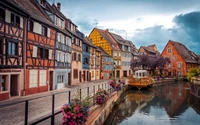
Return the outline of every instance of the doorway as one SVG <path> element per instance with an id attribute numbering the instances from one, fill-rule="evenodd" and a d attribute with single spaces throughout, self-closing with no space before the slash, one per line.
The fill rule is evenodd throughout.
<path id="1" fill-rule="evenodd" d="M 86 76 L 86 72 L 85 74 L 86 71 L 83 71 L 83 81 L 85 81 Z"/>
<path id="2" fill-rule="evenodd" d="M 11 97 L 15 96 L 19 96 L 18 85 L 19 75 L 11 75 L 10 80 L 10 93 Z"/>
<path id="3" fill-rule="evenodd" d="M 49 90 L 52 91 L 53 89 L 53 71 L 50 71 L 50 73 L 49 78 L 50 76 L 49 81 Z"/>
<path id="4" fill-rule="evenodd" d="M 121 71 L 117 70 L 116 77 L 119 78 L 120 78 L 120 72 Z"/>

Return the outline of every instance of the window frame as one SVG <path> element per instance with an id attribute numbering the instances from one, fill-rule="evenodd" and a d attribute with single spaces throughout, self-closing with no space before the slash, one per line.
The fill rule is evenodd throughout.
<path id="1" fill-rule="evenodd" d="M 74 79 L 78 79 L 78 69 L 73 69 L 73 77 Z"/>
<path id="2" fill-rule="evenodd" d="M 13 13 L 12 11 L 10 16 L 11 16 L 11 18 L 10 18 L 10 22 L 13 25 L 17 26 L 17 27 L 20 27 L 20 16 L 15 13 Z M 12 22 L 12 15 L 13 15 L 13 22 Z M 18 21 L 17 21 L 17 18 L 18 18 Z M 18 22 L 19 21 L 19 22 Z"/>
<path id="3" fill-rule="evenodd" d="M 31 20 L 29 20 L 28 23 L 28 31 L 33 32 L 34 26 L 34 22 Z M 32 25 L 31 26 L 31 24 L 32 24 Z"/>
<path id="4" fill-rule="evenodd" d="M 2 13 L 3 15 L 2 16 L 3 16 L 5 17 L 1 17 L 1 16 L 1 12 L 0 15 L 0 21 L 6 22 L 5 21 L 6 16 L 6 12 L 4 8 L 0 7 L 0 13 L 1 11 Z M 2 9 L 3 10 L 1 10 L 1 9 Z M 4 14 L 3 13 L 4 11 Z"/>
<path id="5" fill-rule="evenodd" d="M 7 40 L 7 48 L 6 46 L 7 50 L 7 54 L 9 55 L 18 56 L 19 52 L 18 51 L 18 42 L 10 40 Z M 15 45 L 15 53 L 14 54 L 12 53 L 13 51 L 12 52 L 13 46 L 14 43 Z M 9 43 L 11 43 L 10 53 L 9 51 Z"/>
<path id="6" fill-rule="evenodd" d="M 46 38 L 48 34 L 48 28 L 47 27 L 42 25 L 41 28 L 42 28 L 41 33 L 41 35 L 45 36 Z"/>

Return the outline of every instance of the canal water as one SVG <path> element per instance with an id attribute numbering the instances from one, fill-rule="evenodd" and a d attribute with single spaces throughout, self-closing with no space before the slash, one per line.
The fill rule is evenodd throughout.
<path id="1" fill-rule="evenodd" d="M 112 112 L 108 117 L 105 123 L 103 124 L 108 125 L 200 125 L 200 100 L 196 97 L 190 94 L 189 85 L 186 83 L 173 83 L 175 84 L 171 84 L 154 87 L 153 90 L 142 90 L 142 92 L 138 92 L 137 90 L 128 90 L 127 92 L 123 93 L 118 103 L 114 108 Z"/>

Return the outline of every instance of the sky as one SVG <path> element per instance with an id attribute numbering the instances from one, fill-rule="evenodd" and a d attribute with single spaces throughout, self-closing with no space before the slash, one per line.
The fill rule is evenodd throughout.
<path id="1" fill-rule="evenodd" d="M 92 30 L 96 27 L 102 29 L 109 29 L 110 32 L 116 33 L 120 35 L 125 39 L 131 40 L 135 46 L 139 49 L 140 46 L 145 46 L 149 45 L 156 44 L 159 51 L 162 52 L 165 46 L 169 40 L 172 40 L 183 43 L 186 47 L 197 54 L 200 54 L 200 0 L 48 0 L 50 3 L 55 2 L 55 4 L 59 2 L 61 3 L 61 11 L 77 25 L 79 30 L 85 34 L 85 35 L 89 35 Z"/>

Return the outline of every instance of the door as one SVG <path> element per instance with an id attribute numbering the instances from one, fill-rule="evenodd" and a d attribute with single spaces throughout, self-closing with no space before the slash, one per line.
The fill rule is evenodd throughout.
<path id="1" fill-rule="evenodd" d="M 10 95 L 13 96 L 19 96 L 18 85 L 18 81 L 19 75 L 11 75 L 10 80 Z"/>
<path id="2" fill-rule="evenodd" d="M 68 84 L 70 87 L 71 83 L 71 73 L 68 73 Z"/>
<path id="3" fill-rule="evenodd" d="M 49 88 L 51 92 L 53 89 L 53 71 L 50 71 L 50 73 L 49 78 L 50 76 L 49 81 Z"/>
<path id="4" fill-rule="evenodd" d="M 81 76 L 81 71 L 79 71 L 79 82 L 81 82 L 82 74 Z"/>

